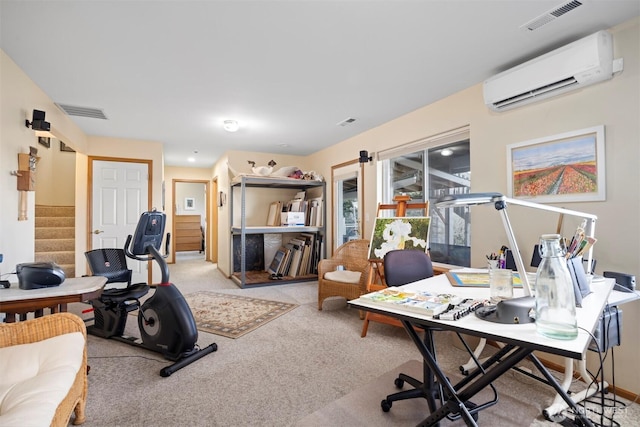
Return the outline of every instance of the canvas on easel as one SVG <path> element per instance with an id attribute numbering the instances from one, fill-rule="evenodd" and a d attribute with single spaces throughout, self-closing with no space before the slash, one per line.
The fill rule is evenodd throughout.
<path id="1" fill-rule="evenodd" d="M 387 218 L 377 217 L 374 226 L 371 239 L 369 257 L 370 260 L 382 260 L 388 251 L 400 249 L 408 249 L 421 250 L 427 253 L 428 247 L 429 235 L 430 217 L 393 217 Z"/>

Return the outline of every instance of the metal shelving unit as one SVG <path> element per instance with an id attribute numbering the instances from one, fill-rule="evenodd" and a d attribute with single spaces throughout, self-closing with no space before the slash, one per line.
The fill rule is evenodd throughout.
<path id="1" fill-rule="evenodd" d="M 325 238 L 326 222 L 326 183 L 322 181 L 300 180 L 288 178 L 276 178 L 249 176 L 243 176 L 231 182 L 230 196 L 231 240 L 230 245 L 231 251 L 230 264 L 231 278 L 242 288 L 249 286 L 264 286 L 312 280 L 317 280 L 317 275 L 300 276 L 293 278 L 285 277 L 277 281 L 269 280 L 267 272 L 251 272 L 260 274 L 254 274 L 257 278 L 248 283 L 246 265 L 246 236 L 250 234 L 318 233 L 324 243 Z M 275 189 L 294 189 L 300 191 L 321 188 L 323 201 L 322 220 L 322 226 L 247 226 L 246 213 L 246 206 L 247 190 L 252 188 Z M 233 251 L 234 235 L 240 235 L 240 272 L 234 271 Z M 234 224 L 234 196 L 236 191 L 240 191 L 240 225 Z M 323 244 L 320 255 L 321 259 L 325 258 L 325 250 Z"/>

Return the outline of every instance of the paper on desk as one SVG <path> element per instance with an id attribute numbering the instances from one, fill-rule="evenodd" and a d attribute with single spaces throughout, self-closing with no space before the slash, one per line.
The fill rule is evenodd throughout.
<path id="1" fill-rule="evenodd" d="M 450 272 L 455 273 L 484 273 L 488 274 L 489 270 L 488 269 L 472 268 L 462 268 L 458 269 L 454 269 L 448 271 Z"/>

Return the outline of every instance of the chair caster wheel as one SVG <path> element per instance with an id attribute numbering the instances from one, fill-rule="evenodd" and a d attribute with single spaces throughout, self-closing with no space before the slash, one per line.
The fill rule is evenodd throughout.
<path id="1" fill-rule="evenodd" d="M 381 407 L 384 413 L 385 412 L 389 412 L 392 406 L 392 402 L 387 400 L 388 399 L 385 399 L 381 401 Z"/>
<path id="2" fill-rule="evenodd" d="M 400 389 L 401 388 L 402 388 L 404 384 L 404 380 L 400 379 L 401 378 L 396 378 L 394 381 L 395 386 Z"/>

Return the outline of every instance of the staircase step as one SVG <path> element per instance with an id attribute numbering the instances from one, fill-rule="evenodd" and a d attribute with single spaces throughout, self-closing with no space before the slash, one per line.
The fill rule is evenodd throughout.
<path id="1" fill-rule="evenodd" d="M 51 252 L 35 253 L 35 262 L 54 262 L 59 265 L 71 264 L 75 265 L 75 251 L 53 251 Z"/>
<path id="2" fill-rule="evenodd" d="M 75 240 L 72 238 L 68 239 L 35 239 L 35 252 L 38 253 L 45 252 L 68 251 L 75 251 Z"/>
<path id="3" fill-rule="evenodd" d="M 75 274 L 75 265 L 71 264 L 62 264 L 64 265 L 60 265 L 60 266 L 63 270 L 65 273 L 65 277 L 68 278 L 72 278 L 76 277 Z"/>
<path id="4" fill-rule="evenodd" d="M 54 262 L 60 266 L 65 272 L 66 277 L 75 277 L 75 206 L 61 206 L 35 205 L 35 262 Z"/>
<path id="5" fill-rule="evenodd" d="M 54 206 L 40 205 L 36 205 L 35 210 L 35 216 L 52 217 L 75 217 L 75 206 Z"/>
<path id="6" fill-rule="evenodd" d="M 35 217 L 35 228 L 42 227 L 75 227 L 75 217 Z"/>
<path id="7" fill-rule="evenodd" d="M 75 238 L 75 227 L 37 227 L 35 230 L 35 239 L 60 239 Z"/>

